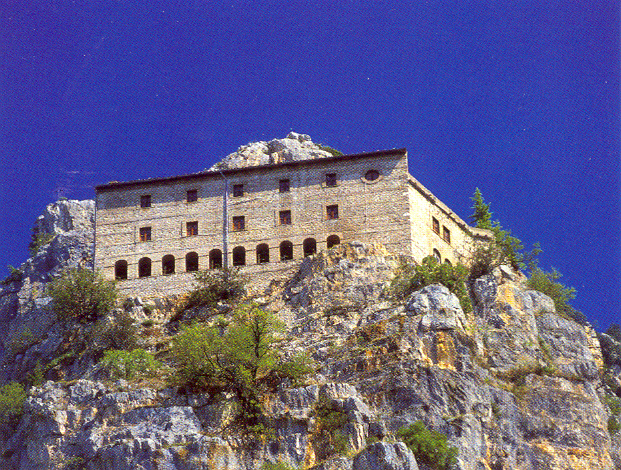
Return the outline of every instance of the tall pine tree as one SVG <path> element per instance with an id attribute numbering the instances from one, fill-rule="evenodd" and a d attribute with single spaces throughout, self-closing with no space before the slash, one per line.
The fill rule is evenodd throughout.
<path id="1" fill-rule="evenodd" d="M 473 213 L 470 218 L 474 221 L 477 228 L 490 229 L 492 228 L 492 224 L 491 220 L 492 214 L 489 208 L 491 206 L 484 202 L 481 192 L 477 186 L 474 195 L 471 199 L 473 202 L 472 210 L 473 208 Z"/>

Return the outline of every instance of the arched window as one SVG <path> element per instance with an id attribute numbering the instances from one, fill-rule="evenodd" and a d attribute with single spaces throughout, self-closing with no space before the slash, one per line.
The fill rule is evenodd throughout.
<path id="1" fill-rule="evenodd" d="M 138 268 L 138 273 L 139 277 L 147 277 L 151 276 L 151 268 L 152 262 L 150 258 L 146 257 L 139 259 Z"/>
<path id="2" fill-rule="evenodd" d="M 433 256 L 437 261 L 439 264 L 441 261 L 441 256 L 440 252 L 436 249 L 433 249 Z"/>
<path id="3" fill-rule="evenodd" d="M 115 263 L 115 279 L 118 280 L 123 280 L 128 278 L 128 264 L 126 260 L 120 260 Z"/>
<path id="4" fill-rule="evenodd" d="M 162 273 L 163 275 L 167 275 L 174 274 L 175 272 L 175 259 L 173 255 L 165 255 L 162 259 Z"/>
<path id="5" fill-rule="evenodd" d="M 288 241 L 283 241 L 280 245 L 280 260 L 283 261 L 292 260 L 293 258 L 293 246 L 292 242 Z"/>
<path id="6" fill-rule="evenodd" d="M 340 244 L 340 240 L 339 236 L 335 235 L 332 235 L 327 238 L 327 248 L 329 249 L 335 246 Z"/>
<path id="7" fill-rule="evenodd" d="M 257 264 L 261 264 L 268 263 L 269 261 L 269 248 L 267 244 L 259 244 L 256 249 Z"/>
<path id="8" fill-rule="evenodd" d="M 452 266 L 452 264 L 448 258 L 446 259 L 445 259 L 444 263 L 450 266 Z"/>
<path id="9" fill-rule="evenodd" d="M 212 269 L 221 269 L 222 267 L 222 251 L 218 249 L 212 249 L 209 253 L 209 268 Z"/>
<path id="10" fill-rule="evenodd" d="M 304 257 L 310 256 L 316 253 L 317 249 L 316 248 L 316 240 L 312 238 L 306 238 L 303 243 L 303 247 Z"/>
<path id="11" fill-rule="evenodd" d="M 191 253 L 187 253 L 185 257 L 186 269 L 187 272 L 191 272 L 198 271 L 199 269 L 199 257 L 197 253 L 195 252 L 189 252 Z"/>
<path id="12" fill-rule="evenodd" d="M 233 258 L 233 266 L 244 266 L 246 263 L 246 251 L 244 247 L 240 246 L 234 248 L 232 252 Z"/>

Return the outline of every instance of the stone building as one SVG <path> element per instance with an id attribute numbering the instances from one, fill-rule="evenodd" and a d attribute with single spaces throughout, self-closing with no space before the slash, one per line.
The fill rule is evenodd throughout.
<path id="1" fill-rule="evenodd" d="M 242 266 L 252 277 L 274 277 L 304 257 L 346 241 L 381 242 L 390 252 L 409 255 L 418 261 L 429 255 L 434 255 L 443 262 L 466 261 L 474 239 L 486 236 L 486 231 L 470 227 L 409 174 L 406 149 L 397 149 L 350 155 L 333 155 L 322 150 L 306 136 L 292 133 L 287 138 L 270 142 L 254 160 L 251 148 L 250 158 L 237 165 L 230 158 L 204 172 L 172 177 L 104 184 L 96 187 L 95 266 L 108 278 L 119 280 L 119 288 L 127 293 L 146 295 L 168 294 L 188 290 L 194 271 L 220 267 L 228 261 L 228 266 Z M 312 148 L 310 153 L 298 153 L 292 158 L 283 141 Z"/>

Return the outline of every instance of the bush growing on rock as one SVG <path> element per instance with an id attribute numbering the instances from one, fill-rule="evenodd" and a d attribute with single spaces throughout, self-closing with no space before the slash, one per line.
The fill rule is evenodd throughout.
<path id="1" fill-rule="evenodd" d="M 16 382 L 11 382 L 0 388 L 0 425 L 5 426 L 14 424 L 22 414 L 24 402 L 26 401 L 27 395 L 22 385 Z"/>
<path id="2" fill-rule="evenodd" d="M 196 287 L 191 291 L 183 309 L 188 309 L 194 307 L 214 307 L 218 301 L 225 300 L 232 300 L 244 294 L 247 281 L 246 277 L 240 274 L 239 268 L 224 268 L 198 272 L 195 275 Z"/>
<path id="3" fill-rule="evenodd" d="M 580 324 L 587 324 L 586 317 L 579 311 L 573 308 L 568 302 L 575 297 L 575 289 L 564 285 L 556 281 L 563 275 L 553 267 L 551 272 L 546 272 L 539 268 L 535 263 L 531 263 L 531 272 L 527 282 L 529 288 L 543 293 L 550 297 L 554 301 L 556 312 L 564 318 L 573 320 Z"/>
<path id="4" fill-rule="evenodd" d="M 105 352 L 101 364 L 109 373 L 114 378 L 120 378 L 130 380 L 137 377 L 147 377 L 156 375 L 163 365 L 154 359 L 153 355 L 142 349 L 135 349 L 131 351 L 119 350 L 110 350 Z"/>
<path id="5" fill-rule="evenodd" d="M 450 469 L 455 462 L 458 451 L 455 447 L 447 445 L 447 437 L 443 434 L 426 428 L 422 421 L 418 421 L 408 426 L 400 428 L 397 433 L 397 437 L 405 443 L 415 455 L 417 461 L 428 465 L 435 469 L 440 470 Z"/>
<path id="6" fill-rule="evenodd" d="M 75 319 L 82 322 L 88 322 L 108 313 L 113 309 L 117 296 L 117 292 L 113 282 L 104 279 L 99 272 L 88 269 L 72 269 L 65 272 L 58 278 L 52 281 L 48 287 L 47 292 L 53 300 L 53 307 L 58 317 L 62 319 Z"/>
<path id="7" fill-rule="evenodd" d="M 397 276 L 393 279 L 390 286 L 390 290 L 393 296 L 399 299 L 404 299 L 412 293 L 429 285 L 439 283 L 444 285 L 457 296 L 464 312 L 469 312 L 473 310 L 466 283 L 468 276 L 468 270 L 462 265 L 453 266 L 446 263 L 439 263 L 434 256 L 429 256 L 424 258 L 421 265 L 403 264 L 399 268 Z"/>

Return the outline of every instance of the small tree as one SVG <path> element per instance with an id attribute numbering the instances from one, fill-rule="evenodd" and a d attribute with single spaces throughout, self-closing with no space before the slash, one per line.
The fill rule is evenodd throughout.
<path id="1" fill-rule="evenodd" d="M 478 187 L 477 187 L 473 196 L 471 199 L 473 202 L 472 210 L 473 208 L 473 213 L 470 218 L 474 221 L 477 228 L 487 229 L 491 229 L 492 225 L 491 220 L 492 214 L 490 211 L 490 205 L 484 202 L 481 192 Z"/>
<path id="2" fill-rule="evenodd" d="M 117 296 L 117 292 L 113 281 L 104 280 L 100 273 L 89 269 L 72 269 L 67 271 L 60 277 L 51 282 L 47 291 L 53 300 L 53 308 L 60 319 L 76 319 L 82 322 L 94 321 L 99 316 L 109 313 L 113 309 Z"/>
<path id="3" fill-rule="evenodd" d="M 20 417 L 23 411 L 23 405 L 27 398 L 27 394 L 22 385 L 16 382 L 11 382 L 0 388 L 0 425 L 4 426 L 14 424 Z"/>
<path id="4" fill-rule="evenodd" d="M 546 272 L 539 268 L 536 263 L 532 263 L 530 276 L 527 282 L 529 288 L 543 293 L 549 296 L 554 302 L 557 314 L 565 318 L 573 320 L 581 324 L 585 324 L 587 320 L 585 316 L 579 311 L 573 308 L 569 303 L 570 300 L 574 299 L 576 295 L 574 287 L 568 287 L 557 281 L 563 275 L 553 267 L 551 272 Z"/>
<path id="5" fill-rule="evenodd" d="M 414 454 L 418 462 L 424 463 L 435 469 L 440 470 L 449 469 L 455 463 L 458 452 L 457 448 L 448 445 L 446 435 L 426 428 L 422 421 L 418 421 L 408 426 L 399 429 L 396 436 L 407 445 Z"/>
<path id="6" fill-rule="evenodd" d="M 214 306 L 218 301 L 225 300 L 231 300 L 244 294 L 247 280 L 245 276 L 241 275 L 238 268 L 224 268 L 205 271 L 195 273 L 195 288 L 191 292 L 183 308 L 201 307 L 205 306 L 210 307 Z"/>

